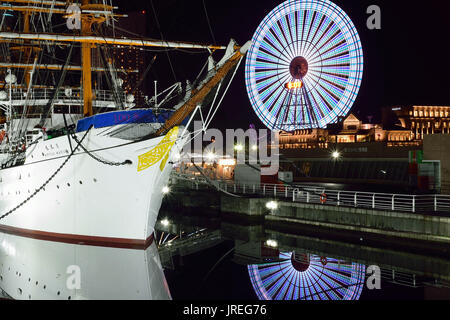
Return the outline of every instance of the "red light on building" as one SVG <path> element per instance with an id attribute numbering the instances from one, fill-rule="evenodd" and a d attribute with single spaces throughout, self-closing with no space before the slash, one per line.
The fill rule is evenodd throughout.
<path id="1" fill-rule="evenodd" d="M 301 81 L 296 81 L 294 82 L 289 82 L 285 84 L 285 88 L 289 90 L 301 89 L 303 86 L 303 82 Z"/>

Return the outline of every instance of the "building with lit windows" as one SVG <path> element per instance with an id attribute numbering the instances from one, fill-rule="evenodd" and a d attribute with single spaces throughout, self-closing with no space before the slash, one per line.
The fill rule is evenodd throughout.
<path id="1" fill-rule="evenodd" d="M 446 141 L 450 139 L 450 107 L 416 106 L 387 108 L 383 110 L 381 124 L 365 123 L 352 114 L 323 129 L 298 130 L 293 132 L 279 132 L 279 141 L 281 166 L 280 171 L 293 171 L 294 182 L 305 182 L 364 183 L 383 184 L 413 189 L 439 190 L 441 178 L 446 181 L 444 166 L 442 165 L 443 157 L 438 157 L 428 151 L 424 146 L 424 141 L 426 137 L 438 136 Z M 426 166 L 431 166 L 431 161 L 438 165 L 437 173 L 426 177 L 429 183 L 421 183 L 425 171 L 429 171 Z M 418 152 L 424 152 L 424 162 L 414 163 L 412 155 Z"/>
<path id="2" fill-rule="evenodd" d="M 124 89 L 126 94 L 133 94 L 134 96 L 136 107 L 144 107 L 145 103 L 145 96 L 149 96 L 151 91 L 146 78 L 141 80 L 141 78 L 144 74 L 149 62 L 146 51 L 141 47 L 126 46 L 126 47 L 117 46 L 112 49 L 112 56 L 116 68 L 124 71 L 118 75 L 123 81 L 122 88 Z M 128 17 L 122 18 L 116 23 L 115 27 L 118 33 L 122 35 L 122 30 L 126 30 L 130 32 L 123 34 L 129 37 L 133 37 L 133 34 L 142 36 L 142 35 L 147 33 L 147 19 L 145 11 L 135 12 L 127 13 Z M 124 76 L 119 76 L 123 74 Z"/>
<path id="3" fill-rule="evenodd" d="M 415 136 L 409 128 L 403 127 L 396 125 L 386 127 L 382 124 L 370 124 L 364 123 L 351 113 L 336 124 L 329 125 L 326 129 L 317 129 L 299 130 L 292 132 L 280 132 L 279 137 L 280 149 L 326 149 L 335 144 L 359 143 L 382 142 L 386 143 L 386 147 L 416 147 L 420 146 L 420 141 L 415 140 Z"/>
<path id="4" fill-rule="evenodd" d="M 402 127 L 406 128 L 411 130 L 416 140 L 423 140 L 424 136 L 428 134 L 450 134 L 450 106 L 409 106 L 407 107 L 395 107 L 391 109 L 396 115 Z"/>

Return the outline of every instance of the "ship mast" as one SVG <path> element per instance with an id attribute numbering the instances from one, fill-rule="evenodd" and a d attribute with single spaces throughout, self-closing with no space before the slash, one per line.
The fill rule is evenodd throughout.
<path id="1" fill-rule="evenodd" d="M 209 45 L 186 42 L 168 41 L 140 38 L 119 38 L 96 36 L 93 31 L 92 24 L 101 24 L 110 18 L 126 16 L 113 13 L 114 7 L 103 4 L 96 4 L 89 0 L 81 0 L 81 30 L 72 34 L 55 33 L 33 33 L 30 29 L 30 18 L 34 12 L 68 15 L 63 6 L 68 6 L 71 2 L 40 0 L 6 0 L 5 2 L 10 2 L 14 5 L 0 5 L 0 10 L 12 10 L 22 12 L 24 21 L 23 32 L 0 32 L 0 42 L 18 43 L 13 49 L 24 51 L 27 62 L 21 63 L 0 63 L 0 68 L 11 67 L 26 69 L 25 80 L 27 88 L 31 79 L 27 71 L 33 68 L 53 70 L 60 66 L 54 65 L 35 65 L 30 64 L 32 56 L 38 56 L 41 49 L 35 45 L 43 41 L 57 44 L 72 43 L 81 43 L 81 67 L 71 66 L 63 66 L 69 70 L 82 70 L 81 83 L 83 102 L 83 113 L 85 118 L 93 115 L 93 103 L 94 97 L 92 85 L 92 62 L 92 49 L 98 45 L 121 46 L 151 47 L 206 50 L 210 52 L 227 49 L 227 46 Z M 242 48 L 235 46 L 233 54 L 227 62 L 218 69 L 216 74 L 199 88 L 195 90 L 192 98 L 178 110 L 173 115 L 157 133 L 162 134 L 170 127 L 177 124 L 201 102 L 212 88 L 217 85 L 240 60 L 245 53 Z"/>
<path id="2" fill-rule="evenodd" d="M 83 99 L 84 102 L 83 111 L 85 117 L 93 116 L 92 99 L 92 75 L 91 71 L 92 63 L 91 51 L 92 45 L 91 43 L 82 43 L 82 77 Z M 93 21 L 92 17 L 89 15 L 82 15 L 82 36 L 91 35 L 92 30 L 91 29 Z M 89 5 L 89 0 L 82 0 L 82 8 Z"/>

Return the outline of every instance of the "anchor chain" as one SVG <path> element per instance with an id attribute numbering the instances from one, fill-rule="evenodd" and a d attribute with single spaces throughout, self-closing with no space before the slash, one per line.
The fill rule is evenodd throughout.
<path id="1" fill-rule="evenodd" d="M 77 135 L 72 135 L 72 137 L 78 144 L 90 157 L 97 161 L 106 165 L 113 166 L 120 166 L 132 164 L 132 161 L 130 160 L 126 160 L 122 162 L 111 162 L 100 158 L 94 155 L 88 150 L 83 146 L 76 136 Z"/>

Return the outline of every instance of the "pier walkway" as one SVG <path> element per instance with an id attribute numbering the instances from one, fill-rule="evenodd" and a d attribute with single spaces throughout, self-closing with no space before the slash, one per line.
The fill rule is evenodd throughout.
<path id="1" fill-rule="evenodd" d="M 446 195 L 431 194 L 417 195 L 370 192 L 336 190 L 308 185 L 254 184 L 239 184 L 229 181 L 211 180 L 202 176 L 182 175 L 175 172 L 172 176 L 172 181 L 183 182 L 183 185 L 195 190 L 213 189 L 231 196 L 258 197 L 270 199 L 279 199 L 283 201 L 289 201 L 308 204 L 318 204 L 326 206 L 331 206 L 372 209 L 376 210 L 430 214 L 450 214 L 450 196 Z"/>

